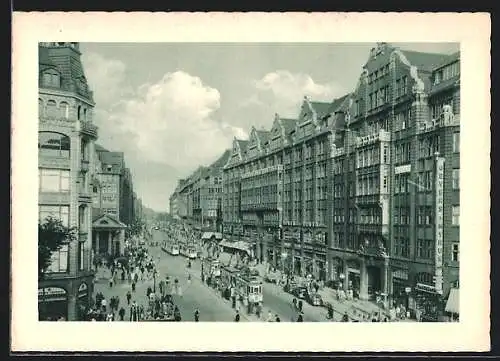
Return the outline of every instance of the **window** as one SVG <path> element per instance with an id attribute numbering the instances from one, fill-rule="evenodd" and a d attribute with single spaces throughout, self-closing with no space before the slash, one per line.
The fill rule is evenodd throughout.
<path id="1" fill-rule="evenodd" d="M 59 74 L 56 71 L 50 70 L 43 73 L 43 85 L 49 87 L 60 87 L 60 78 Z"/>
<path id="2" fill-rule="evenodd" d="M 45 222 L 46 218 L 50 217 L 61 220 L 64 226 L 69 227 L 69 206 L 61 206 L 43 205 L 39 205 L 39 222 Z"/>
<path id="3" fill-rule="evenodd" d="M 453 206 L 452 207 L 452 225 L 458 226 L 460 224 L 459 220 L 460 212 L 460 207 L 457 205 Z"/>
<path id="4" fill-rule="evenodd" d="M 79 264 L 79 270 L 84 270 L 85 264 L 84 260 L 85 258 L 85 254 L 84 243 L 82 242 L 78 242 L 78 246 Z"/>
<path id="5" fill-rule="evenodd" d="M 460 169 L 453 169 L 452 172 L 452 188 L 455 189 L 455 190 L 460 188 Z"/>
<path id="6" fill-rule="evenodd" d="M 408 85 L 407 78 L 408 77 L 404 76 L 402 78 L 402 94 L 400 95 L 405 95 L 408 91 Z"/>
<path id="7" fill-rule="evenodd" d="M 38 107 L 39 117 L 43 116 L 44 114 L 44 103 L 42 99 L 38 99 Z"/>
<path id="8" fill-rule="evenodd" d="M 457 153 L 460 152 L 460 134 L 459 132 L 455 132 L 454 134 L 453 132 L 453 152 Z"/>
<path id="9" fill-rule="evenodd" d="M 66 119 L 70 118 L 69 117 L 69 104 L 66 102 L 61 102 L 59 107 L 60 109 L 60 114 L 61 118 Z"/>
<path id="10" fill-rule="evenodd" d="M 454 262 L 458 262 L 459 260 L 459 244 L 457 243 L 453 243 L 452 246 L 451 260 Z"/>
<path id="11" fill-rule="evenodd" d="M 57 115 L 57 105 L 55 101 L 53 100 L 49 100 L 47 103 L 46 109 L 46 113 L 47 117 L 50 117 L 55 118 Z"/>
<path id="12" fill-rule="evenodd" d="M 67 272 L 68 270 L 68 266 L 69 246 L 65 243 L 59 250 L 52 253 L 51 262 L 50 266 L 48 267 L 47 272 L 56 273 L 60 273 Z"/>
<path id="13" fill-rule="evenodd" d="M 40 154 L 44 156 L 70 158 L 70 138 L 62 134 L 50 132 L 39 132 L 39 143 L 38 145 Z"/>
<path id="14" fill-rule="evenodd" d="M 417 241 L 417 256 L 418 258 L 427 259 L 431 259 L 433 256 L 433 240 L 419 239 Z"/>
<path id="15" fill-rule="evenodd" d="M 67 170 L 52 169 L 41 168 L 39 171 L 39 190 L 43 192 L 69 192 L 69 186 L 70 172 Z"/>

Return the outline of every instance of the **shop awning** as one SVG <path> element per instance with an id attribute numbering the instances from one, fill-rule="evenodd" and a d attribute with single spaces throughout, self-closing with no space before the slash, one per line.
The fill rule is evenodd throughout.
<path id="1" fill-rule="evenodd" d="M 451 288 L 453 289 L 450 289 L 450 293 L 446 304 L 445 311 L 450 313 L 459 314 L 459 289 L 455 288 Z"/>
<path id="2" fill-rule="evenodd" d="M 202 235 L 201 239 L 203 240 L 207 240 L 213 237 L 214 237 L 218 240 L 222 239 L 222 234 L 218 232 L 204 232 Z"/>

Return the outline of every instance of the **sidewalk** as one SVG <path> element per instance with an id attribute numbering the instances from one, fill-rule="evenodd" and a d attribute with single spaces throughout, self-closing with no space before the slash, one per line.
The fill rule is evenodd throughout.
<path id="1" fill-rule="evenodd" d="M 343 316 L 346 312 L 350 318 L 362 321 L 364 317 L 369 317 L 376 312 L 378 314 L 381 310 L 384 315 L 387 313 L 382 309 L 373 303 L 369 301 L 357 300 L 346 300 L 342 301 L 338 300 L 336 294 L 336 290 L 329 288 L 325 287 L 317 292 L 321 295 L 324 302 L 330 303 L 334 307 L 334 312 L 339 313 Z"/>

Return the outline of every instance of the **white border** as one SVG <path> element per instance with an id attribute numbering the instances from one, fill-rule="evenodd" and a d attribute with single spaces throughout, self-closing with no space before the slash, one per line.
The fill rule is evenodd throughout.
<path id="1" fill-rule="evenodd" d="M 416 13 L 110 13 L 13 13 L 13 53 L 12 202 L 13 219 L 12 236 L 13 281 L 12 288 L 12 351 L 68 351 L 179 351 L 183 350 L 204 351 L 344 351 L 485 351 L 489 349 L 489 207 L 490 175 L 489 171 L 490 119 L 490 19 L 488 14 Z M 110 323 L 37 323 L 36 239 L 37 201 L 37 45 L 38 41 L 177 42 L 376 42 L 381 40 L 389 42 L 461 42 L 462 77 L 461 81 L 462 119 L 461 164 L 461 322 L 448 324 L 378 323 L 318 324 L 278 323 L 213 323 L 180 323 L 144 324 L 114 323 L 110 329 Z M 332 77 L 340 70 L 332 69 Z"/>

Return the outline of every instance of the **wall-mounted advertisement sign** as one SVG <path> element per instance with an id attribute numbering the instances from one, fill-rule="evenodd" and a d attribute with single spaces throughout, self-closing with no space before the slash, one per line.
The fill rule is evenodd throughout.
<path id="1" fill-rule="evenodd" d="M 443 292 L 443 202 L 444 194 L 443 196 L 444 188 L 444 158 L 438 157 L 436 161 L 435 197 L 435 269 L 435 289 L 437 293 L 442 294 Z"/>

